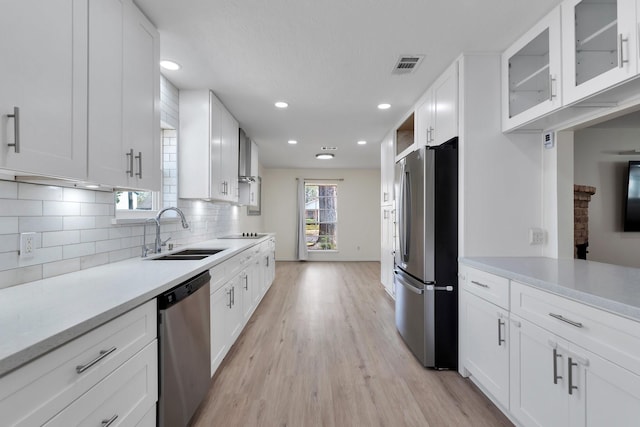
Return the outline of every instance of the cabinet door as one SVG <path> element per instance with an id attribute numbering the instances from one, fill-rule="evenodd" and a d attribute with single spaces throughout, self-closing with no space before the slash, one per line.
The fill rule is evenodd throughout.
<path id="1" fill-rule="evenodd" d="M 463 294 L 463 321 L 465 326 L 464 347 L 470 350 L 465 354 L 464 367 L 507 409 L 509 405 L 509 344 L 508 337 L 509 323 L 508 312 L 466 291 Z"/>
<path id="2" fill-rule="evenodd" d="M 432 137 L 435 124 L 434 121 L 434 112 L 433 110 L 434 106 L 433 89 L 431 86 L 423 97 L 421 102 L 416 110 L 416 141 L 419 146 L 431 145 Z"/>
<path id="3" fill-rule="evenodd" d="M 220 166 L 222 173 L 222 179 L 224 183 L 224 200 L 232 202 L 237 202 L 239 197 L 238 174 L 239 138 L 239 128 L 238 123 L 228 111 L 223 110 L 223 128 L 221 150 Z"/>
<path id="4" fill-rule="evenodd" d="M 159 36 L 157 31 L 140 11 L 131 3 L 127 3 L 127 11 L 124 27 L 123 86 L 123 132 L 124 146 L 134 148 L 134 176 L 130 183 L 130 187 L 160 191 L 160 132 L 159 99 L 160 78 L 159 73 Z"/>
<path id="5" fill-rule="evenodd" d="M 211 294 L 210 307 L 211 351 L 211 375 L 212 377 L 230 348 L 231 342 L 231 335 L 229 321 L 229 313 L 232 306 L 230 286 L 226 285 L 219 288 L 218 290 Z"/>
<path id="6" fill-rule="evenodd" d="M 385 205 L 392 204 L 394 199 L 394 168 L 395 164 L 394 157 L 393 138 L 393 134 L 389 133 L 385 138 L 381 144 L 381 204 Z"/>
<path id="7" fill-rule="evenodd" d="M 222 156 L 224 107 L 211 91 L 210 118 L 210 163 L 208 167 L 209 171 L 210 187 L 210 197 L 219 200 L 223 200 L 225 193 L 223 172 L 221 167 L 222 163 Z"/>
<path id="8" fill-rule="evenodd" d="M 89 49 L 92 53 L 89 57 L 89 108 L 88 113 L 89 163 L 88 167 L 90 181 L 116 186 L 126 187 L 129 183 L 129 170 L 134 160 L 123 140 L 123 116 L 122 111 L 123 89 L 123 46 L 125 5 L 123 0 L 108 0 L 106 1 L 91 1 L 89 5 Z"/>
<path id="9" fill-rule="evenodd" d="M 46 0 L 4 1 L 0 7 L 0 55 L 3 65 L 0 72 L 0 166 L 17 171 L 86 180 L 87 157 L 87 0 Z"/>
<path id="10" fill-rule="evenodd" d="M 637 41 L 636 4 L 635 0 L 567 0 L 562 6 L 563 72 L 563 97 L 565 104 L 574 102 L 617 84 L 637 74 Z"/>
<path id="11" fill-rule="evenodd" d="M 254 276 L 253 271 L 252 265 L 249 265 L 245 271 L 241 275 L 239 284 L 242 297 L 241 305 L 243 316 L 243 323 L 246 323 L 250 317 L 253 311 L 254 303 L 253 292 L 254 283 L 253 276 Z"/>
<path id="12" fill-rule="evenodd" d="M 554 335 L 512 314 L 512 322 L 510 329 L 510 412 L 524 425 L 529 426 L 551 427 L 556 426 L 561 427 L 569 425 L 569 416 L 567 386 L 567 374 L 566 367 L 568 346 Z"/>
<path id="13" fill-rule="evenodd" d="M 433 129 L 429 132 L 430 140 L 429 145 L 439 145 L 458 135 L 458 66 L 457 61 L 437 79 L 432 88 L 433 95 L 432 114 Z"/>
<path id="14" fill-rule="evenodd" d="M 232 305 L 230 312 L 228 321 L 229 321 L 231 333 L 231 346 L 238 337 L 244 325 L 243 319 L 242 300 L 242 292 L 243 282 L 241 276 L 239 274 L 231 281 L 230 285 Z"/>
<path id="15" fill-rule="evenodd" d="M 393 233 L 394 222 L 393 217 L 393 207 L 383 206 L 381 216 L 381 235 L 382 239 L 381 244 L 381 255 L 380 259 L 381 263 L 381 283 L 392 297 L 394 296 L 393 275 L 394 258 L 393 251 L 394 250 Z"/>
<path id="16" fill-rule="evenodd" d="M 544 115 L 560 107 L 561 103 L 561 46 L 560 23 L 560 7 L 558 6 L 502 54 L 502 95 L 503 119 L 502 123 L 503 131 L 507 131 Z"/>
<path id="17" fill-rule="evenodd" d="M 567 383 L 565 391 L 569 397 L 571 426 L 636 426 L 640 417 L 640 377 L 603 358 L 576 346 L 572 346 L 565 362 L 567 369 L 572 369 L 571 384 Z M 569 396 L 568 386 L 575 387 Z"/>

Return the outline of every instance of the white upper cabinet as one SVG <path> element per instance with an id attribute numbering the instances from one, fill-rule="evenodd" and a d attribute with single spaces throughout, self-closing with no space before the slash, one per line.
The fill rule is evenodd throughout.
<path id="1" fill-rule="evenodd" d="M 611 87 L 636 75 L 638 66 L 636 4 L 636 0 L 566 0 L 562 5 L 563 73 L 563 97 L 565 105 L 572 103 Z"/>
<path id="2" fill-rule="evenodd" d="M 423 97 L 421 102 L 416 110 L 416 131 L 417 133 L 416 142 L 418 146 L 428 145 L 433 146 L 439 145 L 458 135 L 458 64 L 456 60 L 434 83 L 427 91 Z"/>
<path id="3" fill-rule="evenodd" d="M 120 187 L 160 190 L 160 144 L 159 95 L 159 38 L 156 30 L 130 0 L 105 0 L 91 2 L 89 6 L 89 48 L 92 53 L 89 60 L 89 180 L 103 184 Z"/>
<path id="4" fill-rule="evenodd" d="M 392 205 L 394 200 L 394 168 L 395 164 L 394 157 L 393 133 L 389 133 L 384 139 L 381 144 L 381 205 Z"/>
<path id="5" fill-rule="evenodd" d="M 85 179 L 87 172 L 87 4 L 87 0 L 23 0 L 1 2 L 0 11 L 0 56 L 3 65 L 0 70 L 0 167 L 16 171 L 58 177 Z"/>
<path id="6" fill-rule="evenodd" d="M 394 145 L 395 149 L 395 161 L 397 161 L 404 157 L 411 152 L 415 150 L 416 144 L 415 137 L 416 129 L 414 120 L 415 114 L 413 111 L 395 131 L 395 141 Z"/>
<path id="7" fill-rule="evenodd" d="M 238 161 L 239 127 L 237 122 L 210 90 L 188 90 L 180 92 L 180 121 L 179 168 L 179 198 L 206 199 L 233 202 L 238 202 Z"/>
<path id="8" fill-rule="evenodd" d="M 560 7 L 558 6 L 517 41 L 502 54 L 502 131 L 508 131 L 555 110 L 562 105 L 561 94 L 561 29 Z"/>

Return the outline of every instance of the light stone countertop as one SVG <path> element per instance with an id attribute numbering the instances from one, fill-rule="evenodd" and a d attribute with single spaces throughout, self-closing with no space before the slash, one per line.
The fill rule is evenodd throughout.
<path id="1" fill-rule="evenodd" d="M 177 247 L 173 252 L 189 248 L 208 248 L 227 249 L 217 254 L 198 261 L 151 261 L 147 259 L 135 258 L 7 288 L 0 290 L 0 376 L 154 298 L 161 293 L 257 244 L 269 239 L 273 234 L 257 239 L 216 239 Z"/>
<path id="2" fill-rule="evenodd" d="M 635 320 L 640 322 L 640 269 L 620 266 L 585 260 L 542 258 L 544 257 L 469 257 L 459 259 L 462 264 L 517 281 L 535 287 Z"/>

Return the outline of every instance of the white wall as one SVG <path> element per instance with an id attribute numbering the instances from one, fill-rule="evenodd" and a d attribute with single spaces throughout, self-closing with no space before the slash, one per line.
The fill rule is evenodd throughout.
<path id="1" fill-rule="evenodd" d="M 640 129 L 588 128 L 574 132 L 574 179 L 576 184 L 596 187 L 596 194 L 592 197 L 589 207 L 589 245 L 587 258 L 591 260 L 640 268 L 640 232 L 623 232 L 623 215 L 627 167 L 628 161 L 638 157 L 619 155 L 619 151 L 634 150 L 640 146 Z"/>
<path id="2" fill-rule="evenodd" d="M 338 185 L 338 251 L 325 253 L 311 252 L 309 257 L 310 261 L 378 261 L 380 256 L 380 171 L 376 169 L 265 169 L 263 176 L 263 203 L 262 207 L 265 231 L 277 233 L 276 260 L 295 260 L 296 224 L 296 177 L 333 179 L 344 178 Z"/>
<path id="3" fill-rule="evenodd" d="M 460 68 L 461 93 L 460 98 L 460 213 L 460 239 L 459 256 L 542 256 L 543 246 L 529 246 L 528 239 L 529 227 L 542 227 L 542 137 L 538 134 L 512 134 L 506 135 L 501 132 L 501 118 L 500 55 L 469 55 L 463 57 Z"/>

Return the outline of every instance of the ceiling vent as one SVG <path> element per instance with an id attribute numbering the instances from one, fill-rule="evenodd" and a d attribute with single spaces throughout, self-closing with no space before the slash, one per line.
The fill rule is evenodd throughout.
<path id="1" fill-rule="evenodd" d="M 411 73 L 416 70 L 424 58 L 424 55 L 405 55 L 400 57 L 393 70 L 392 74 L 407 74 Z"/>
<path id="2" fill-rule="evenodd" d="M 334 151 L 338 149 L 337 147 L 332 147 L 325 146 L 321 147 L 321 150 L 324 151 Z"/>

